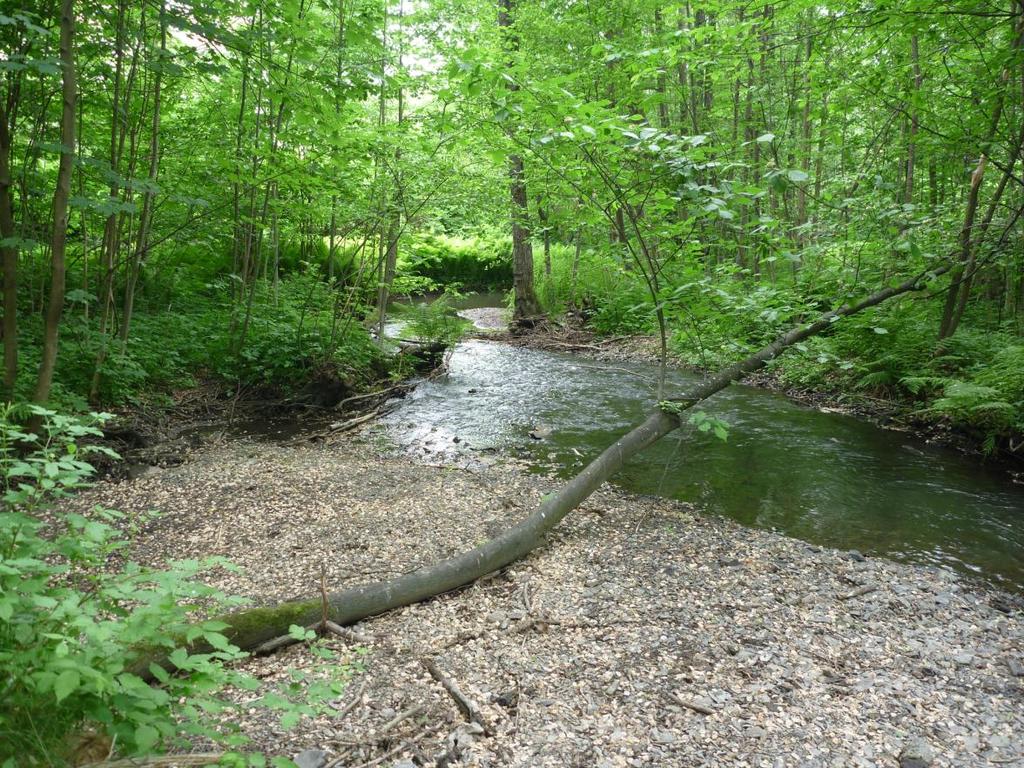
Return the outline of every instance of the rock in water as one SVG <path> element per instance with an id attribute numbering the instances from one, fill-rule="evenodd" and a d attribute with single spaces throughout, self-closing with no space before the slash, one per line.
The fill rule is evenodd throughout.
<path id="1" fill-rule="evenodd" d="M 532 439 L 541 440 L 551 435 L 553 431 L 551 427 L 540 425 L 530 430 L 529 435 Z"/>
<path id="2" fill-rule="evenodd" d="M 922 738 L 918 737 L 908 741 L 902 750 L 899 756 L 899 762 L 900 768 L 929 768 L 934 758 L 934 752 L 928 742 Z"/>
<path id="3" fill-rule="evenodd" d="M 299 768 L 322 768 L 327 763 L 328 755 L 324 750 L 310 748 L 305 750 L 294 756 L 293 760 Z"/>

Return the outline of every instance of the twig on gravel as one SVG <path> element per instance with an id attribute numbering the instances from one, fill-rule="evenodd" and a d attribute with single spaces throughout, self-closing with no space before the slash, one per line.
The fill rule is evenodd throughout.
<path id="1" fill-rule="evenodd" d="M 439 723 L 424 729 L 414 736 L 404 740 L 381 755 L 369 761 L 353 766 L 353 768 L 370 768 L 381 763 L 385 760 L 440 730 L 443 724 Z M 324 768 L 332 768 L 343 758 L 339 758 L 335 761 L 329 764 Z"/>
<path id="2" fill-rule="evenodd" d="M 327 624 L 329 620 L 329 604 L 328 595 L 326 587 L 326 579 L 324 566 L 321 563 L 320 574 L 321 610 L 321 621 L 318 628 L 319 630 L 318 634 L 324 634 L 327 630 Z"/>
<path id="3" fill-rule="evenodd" d="M 324 629 L 346 640 L 364 645 L 368 645 L 373 642 L 373 638 L 367 636 L 345 627 L 343 627 L 330 620 L 326 620 L 323 625 Z"/>
<path id="4" fill-rule="evenodd" d="M 471 699 L 467 697 L 449 677 L 439 670 L 432 659 L 422 659 L 422 663 L 431 676 L 443 687 L 456 704 L 459 709 L 470 722 L 475 722 L 483 728 L 486 734 L 489 730 L 489 726 L 478 705 Z"/>
<path id="5" fill-rule="evenodd" d="M 267 641 L 252 649 L 251 656 L 260 656 L 273 654 L 277 651 L 298 643 L 302 641 L 290 635 L 283 635 Z"/>
<path id="6" fill-rule="evenodd" d="M 364 681 L 359 690 L 352 699 L 343 707 L 332 714 L 332 719 L 340 720 L 350 714 L 361 702 L 368 683 Z"/>
<path id="7" fill-rule="evenodd" d="M 678 705 L 704 715 L 712 715 L 716 711 L 711 708 L 689 699 L 685 699 L 673 692 L 668 692 L 667 695 L 669 699 Z"/>
<path id="8" fill-rule="evenodd" d="M 198 766 L 215 764 L 223 757 L 223 753 L 195 753 L 193 754 L 179 754 L 159 755 L 140 758 L 128 758 L 87 764 L 84 768 L 138 768 L 145 766 L 179 765 L 184 766 Z"/>
<path id="9" fill-rule="evenodd" d="M 371 638 L 339 625 L 329 620 L 325 620 L 321 622 L 304 628 L 310 630 L 321 636 L 329 632 L 350 642 L 354 642 L 365 646 L 373 642 Z M 254 656 L 270 655 L 277 651 L 304 641 L 289 635 L 284 635 L 271 639 L 254 648 L 250 653 Z"/>
<path id="10" fill-rule="evenodd" d="M 386 737 L 387 733 L 404 721 L 423 713 L 426 709 L 426 704 L 418 704 L 398 714 L 382 726 L 376 734 L 375 739 L 379 741 Z"/>
<path id="11" fill-rule="evenodd" d="M 860 587 L 850 592 L 836 596 L 840 600 L 845 601 L 871 593 L 878 589 L 877 585 L 869 584 Z"/>

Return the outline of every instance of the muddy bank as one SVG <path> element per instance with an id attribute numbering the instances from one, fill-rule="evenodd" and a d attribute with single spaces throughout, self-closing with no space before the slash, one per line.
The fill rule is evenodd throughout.
<path id="1" fill-rule="evenodd" d="M 271 387 L 244 387 L 208 379 L 189 389 L 172 393 L 165 402 L 155 405 L 143 402 L 118 409 L 103 428 L 101 443 L 117 452 L 120 460 L 97 455 L 94 462 L 99 475 L 109 480 L 133 479 L 151 472 L 186 463 L 194 452 L 209 445 L 242 438 L 265 439 L 278 441 L 301 440 L 315 434 L 324 437 L 362 416 L 374 414 L 386 400 L 405 396 L 421 378 L 442 373 L 447 345 L 408 343 L 399 348 L 395 359 L 402 358 L 394 370 L 406 372 L 404 378 L 391 378 L 388 368 L 376 364 L 367 372 L 368 378 L 356 380 L 329 366 L 307 372 L 289 391 Z"/>
<path id="2" fill-rule="evenodd" d="M 435 765 L 444 754 L 449 765 L 506 766 L 855 766 L 898 765 L 900 754 L 922 753 L 928 766 L 978 766 L 1024 758 L 1024 620 L 1018 598 L 963 583 L 950 573 L 826 549 L 698 514 L 686 504 L 605 489 L 555 531 L 546 547 L 497 575 L 464 590 L 358 624 L 367 652 L 332 716 L 320 717 L 285 733 L 263 711 L 244 706 L 237 719 L 261 749 L 290 756 L 311 748 L 342 767 L 378 760 L 384 766 Z M 100 485 L 71 502 L 82 509 L 98 503 L 132 512 L 158 508 L 164 513 L 132 542 L 132 556 L 154 566 L 169 558 L 224 555 L 245 568 L 242 573 L 217 573 L 217 586 L 262 602 L 314 594 L 323 568 L 330 588 L 384 578 L 459 552 L 520 519 L 555 483 L 507 461 L 473 469 L 426 465 L 385 453 L 355 436 L 333 447 L 285 446 L 241 440 L 196 451 L 187 462 L 134 482 Z M 287 680 L 290 668 L 314 672 L 321 662 L 302 647 L 244 664 L 269 684 Z M 467 726 L 452 699 L 422 666 L 427 656 L 482 710 L 488 732 Z M 355 661 L 357 647 L 336 638 L 327 642 Z"/>

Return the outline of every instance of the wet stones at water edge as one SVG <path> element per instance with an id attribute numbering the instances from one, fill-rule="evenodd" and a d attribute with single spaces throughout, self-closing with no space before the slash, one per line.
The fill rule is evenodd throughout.
<path id="1" fill-rule="evenodd" d="M 899 756 L 899 762 L 900 768 L 929 768 L 934 760 L 934 751 L 929 743 L 924 739 L 920 737 L 916 737 L 909 740 L 903 748 Z"/>

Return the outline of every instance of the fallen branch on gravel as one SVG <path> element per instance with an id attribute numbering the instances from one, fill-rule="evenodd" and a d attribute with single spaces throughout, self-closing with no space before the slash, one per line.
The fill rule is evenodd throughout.
<path id="1" fill-rule="evenodd" d="M 844 601 L 865 595 L 876 591 L 878 587 L 872 584 L 859 587 L 859 588 L 847 593 L 838 595 L 838 599 Z"/>
<path id="2" fill-rule="evenodd" d="M 441 672 L 434 661 L 430 659 L 422 659 L 423 665 L 428 672 L 446 691 L 469 722 L 475 722 L 488 734 L 489 726 L 479 707 L 472 699 L 468 698 L 448 676 Z"/>
<path id="3" fill-rule="evenodd" d="M 856 303 L 825 313 L 811 323 L 790 330 L 759 351 L 694 385 L 691 390 L 661 403 L 645 420 L 621 437 L 556 492 L 548 495 L 528 517 L 494 538 L 453 557 L 385 581 L 345 589 L 328 595 L 329 620 L 340 626 L 461 588 L 524 557 L 543 542 L 547 534 L 564 518 L 633 457 L 681 425 L 683 412 L 773 359 L 789 347 L 826 330 L 837 320 L 876 306 L 893 297 L 924 288 L 926 275 L 936 276 L 949 271 L 946 267 L 918 275 L 899 285 L 886 288 Z M 248 651 L 286 633 L 291 625 L 308 626 L 321 622 L 321 599 L 310 599 L 245 610 L 219 618 L 228 626 L 223 632 L 237 647 Z M 149 659 L 143 659 L 138 667 L 146 671 Z M 206 647 L 192 646 L 197 653 Z"/>
<path id="4" fill-rule="evenodd" d="M 223 757 L 223 753 L 195 753 L 191 754 L 173 754 L 134 758 L 126 758 L 110 761 L 88 764 L 82 768 L 141 768 L 153 766 L 164 766 L 168 765 L 185 766 L 202 766 L 216 764 Z"/>
<path id="5" fill-rule="evenodd" d="M 685 699 L 674 693 L 666 694 L 670 700 L 680 706 L 704 715 L 711 715 L 715 713 L 713 709 L 690 699 Z"/>
<path id="6" fill-rule="evenodd" d="M 417 734 L 409 738 L 404 740 L 381 755 L 369 761 L 357 765 L 352 768 L 370 768 L 379 764 L 402 751 L 411 747 L 417 742 L 437 732 L 443 727 L 443 723 L 438 723 L 424 729 Z M 324 767 L 327 768 L 332 768 L 341 761 L 335 761 Z"/>

